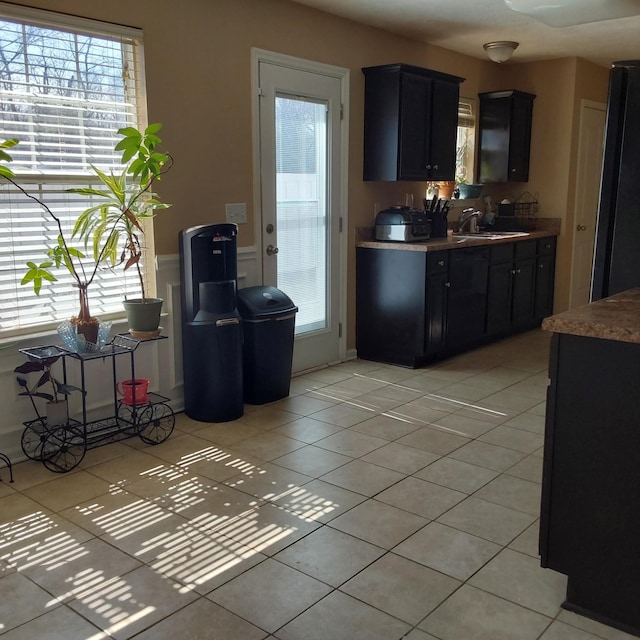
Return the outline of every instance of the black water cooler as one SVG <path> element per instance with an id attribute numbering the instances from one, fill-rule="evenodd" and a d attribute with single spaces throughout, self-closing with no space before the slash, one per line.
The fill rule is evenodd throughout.
<path id="1" fill-rule="evenodd" d="M 205 422 L 222 422 L 234 420 L 243 415 L 242 333 L 240 317 L 236 309 L 237 267 L 237 224 L 217 224 L 194 227 L 181 231 L 179 237 L 181 280 L 183 368 L 185 412 L 190 418 Z"/>

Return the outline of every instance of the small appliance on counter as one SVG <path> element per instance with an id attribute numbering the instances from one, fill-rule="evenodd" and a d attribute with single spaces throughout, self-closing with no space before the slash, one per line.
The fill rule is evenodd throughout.
<path id="1" fill-rule="evenodd" d="M 375 239 L 385 241 L 408 242 L 418 242 L 430 239 L 431 235 L 431 225 L 424 211 L 412 209 L 406 206 L 394 206 L 378 213 L 375 222 Z"/>

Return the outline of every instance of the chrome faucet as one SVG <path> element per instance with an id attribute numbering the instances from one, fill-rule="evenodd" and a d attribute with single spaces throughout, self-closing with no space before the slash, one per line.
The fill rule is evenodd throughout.
<path id="1" fill-rule="evenodd" d="M 458 231 L 459 233 L 463 231 L 465 225 L 469 224 L 469 233 L 478 233 L 479 229 L 478 221 L 480 216 L 482 215 L 480 211 L 475 210 L 472 208 L 468 208 L 463 210 L 460 214 L 458 221 Z"/>

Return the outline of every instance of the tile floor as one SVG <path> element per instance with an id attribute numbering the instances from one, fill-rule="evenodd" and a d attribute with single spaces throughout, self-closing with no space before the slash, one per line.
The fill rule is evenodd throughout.
<path id="1" fill-rule="evenodd" d="M 178 414 L 174 434 L 162 444 L 151 447 L 133 439 L 89 451 L 80 466 L 68 474 L 54 474 L 32 460 L 15 466 L 15 484 L 0 483 L 0 635 L 9 640 L 187 639 L 372 640 L 619 640 L 632 637 L 561 609 L 566 577 L 538 566 L 537 536 L 549 335 L 534 330 L 418 371 L 359 360 L 293 378 L 290 397 L 274 404 L 247 408 L 244 417 L 232 423 L 203 424 Z"/>

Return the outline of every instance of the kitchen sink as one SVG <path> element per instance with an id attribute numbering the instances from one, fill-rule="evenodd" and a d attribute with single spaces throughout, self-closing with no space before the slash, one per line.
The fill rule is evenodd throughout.
<path id="1" fill-rule="evenodd" d="M 470 233 L 454 233 L 453 236 L 459 240 L 476 239 L 498 239 L 507 238 L 524 237 L 529 235 L 529 233 L 521 231 L 485 231 L 472 234 Z"/>

